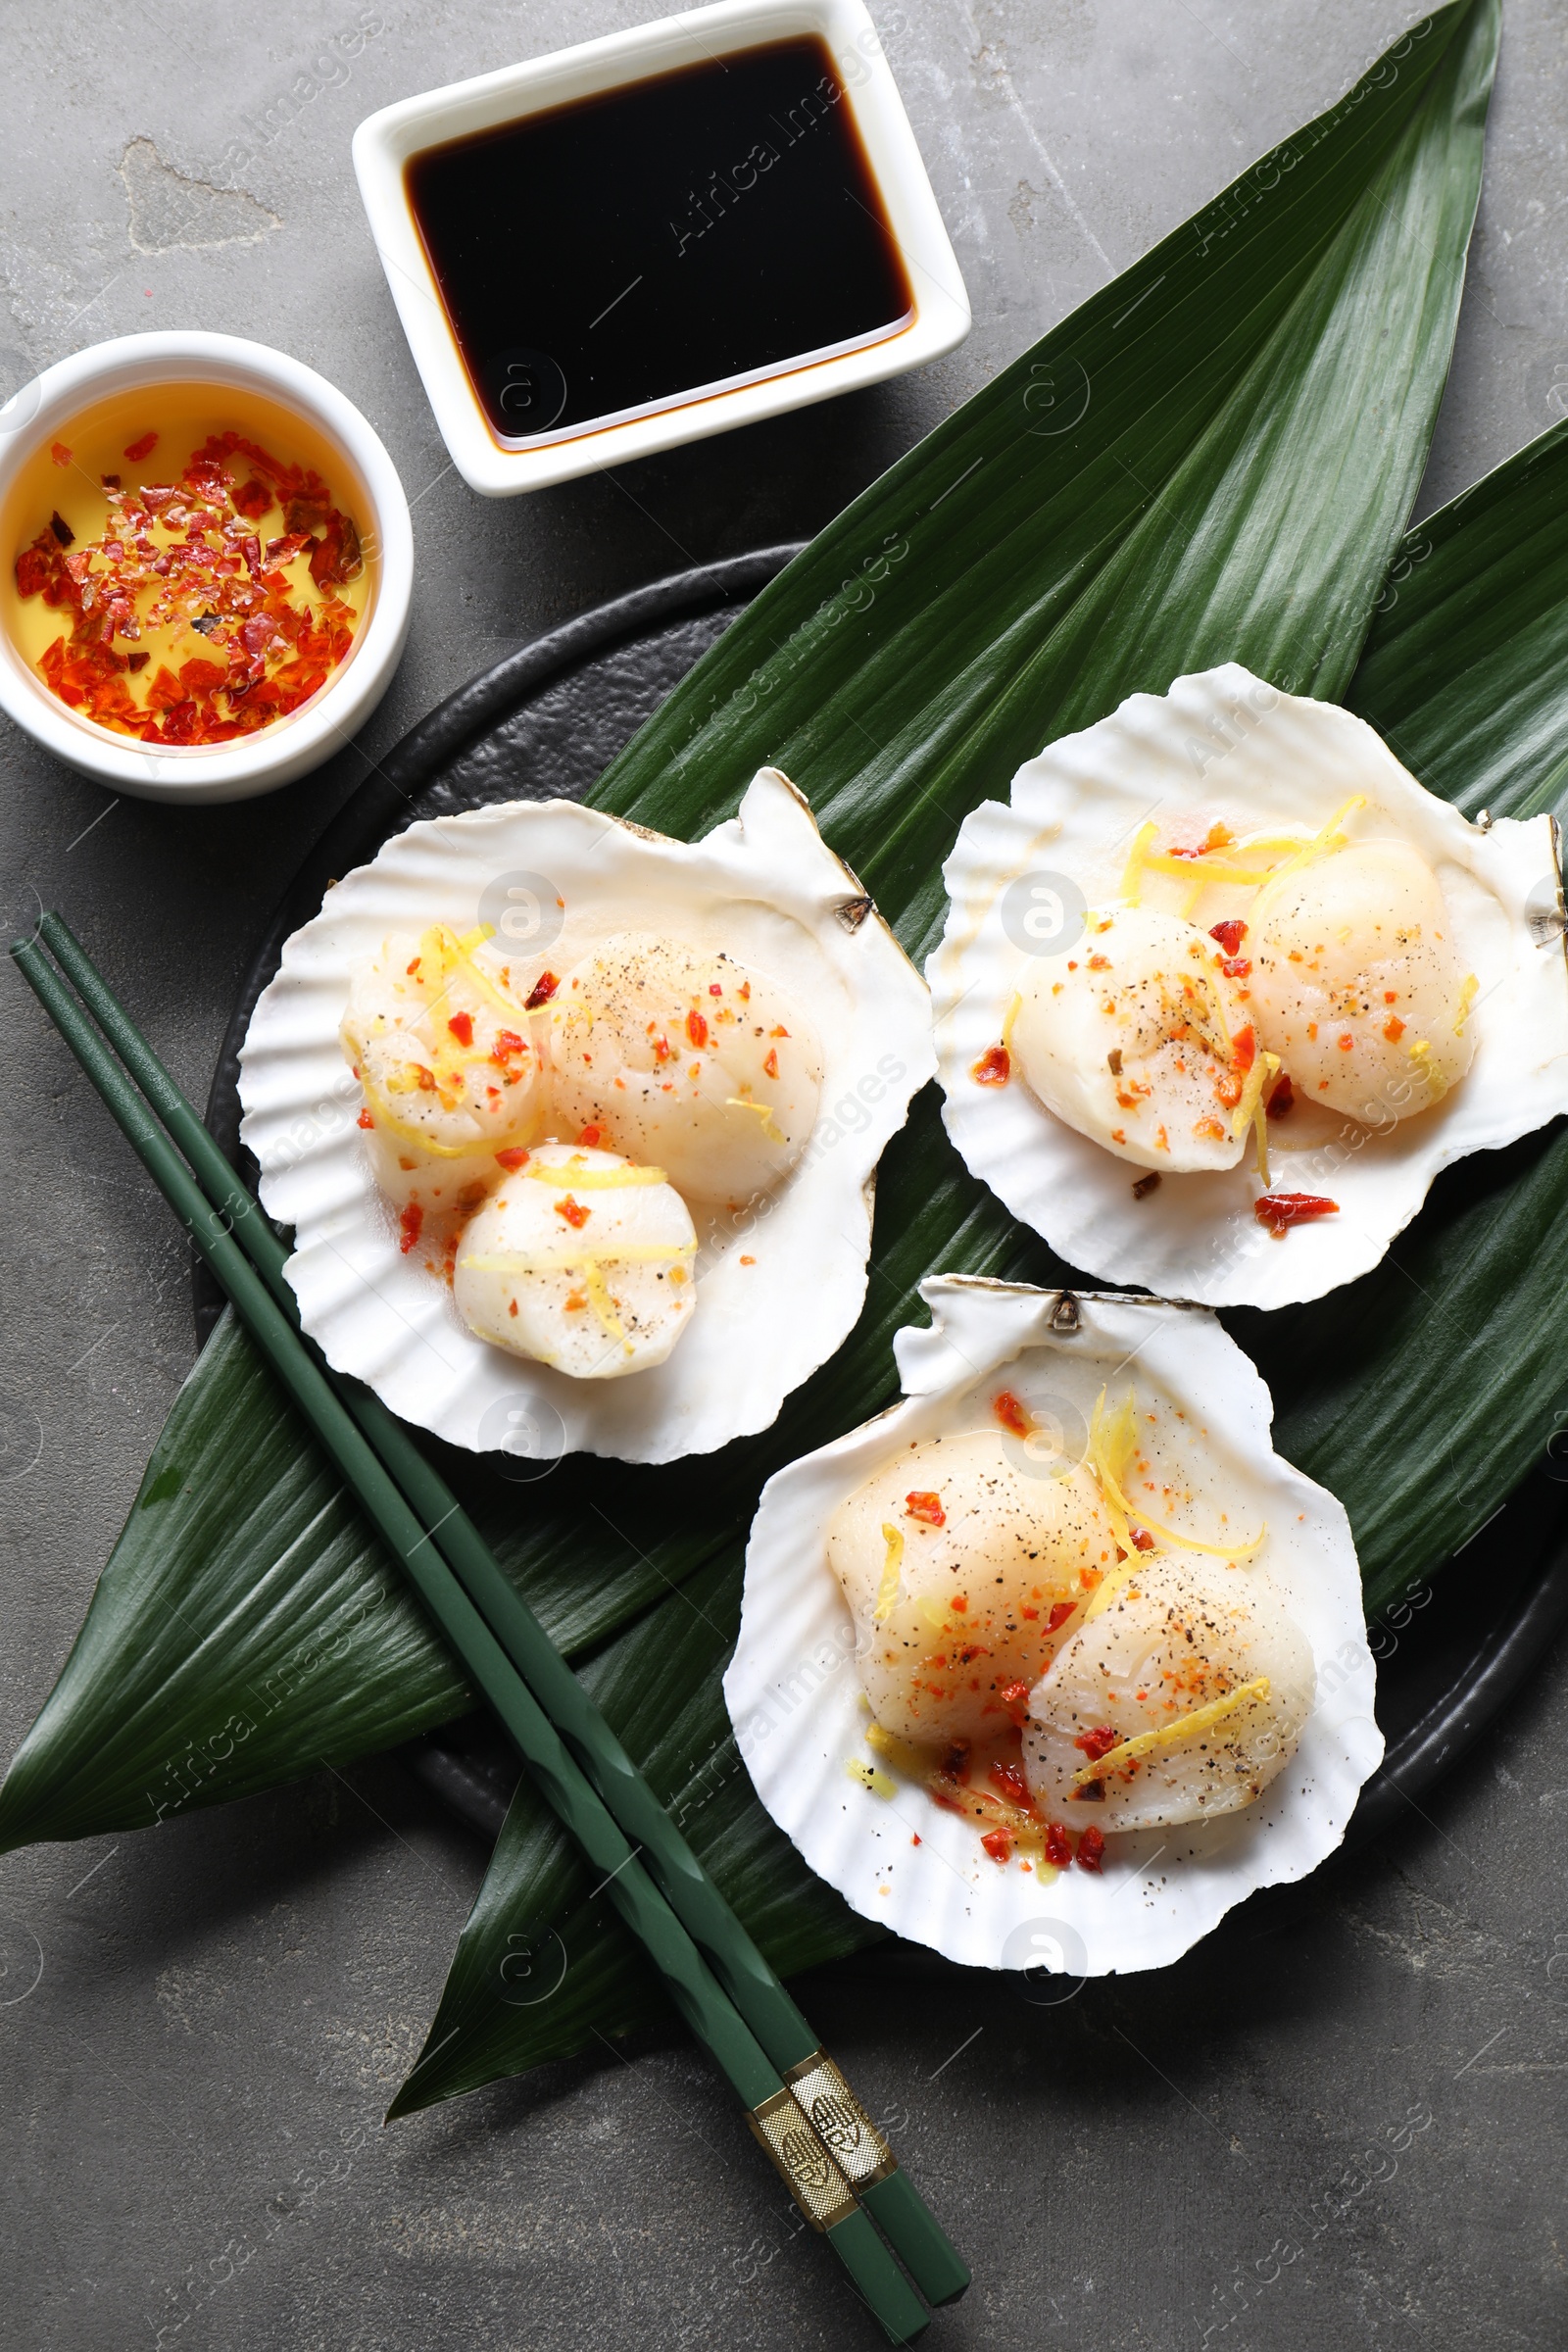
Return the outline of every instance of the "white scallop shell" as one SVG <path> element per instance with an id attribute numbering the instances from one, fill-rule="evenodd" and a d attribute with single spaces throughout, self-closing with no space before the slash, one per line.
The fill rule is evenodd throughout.
<path id="1" fill-rule="evenodd" d="M 822 842 L 807 802 L 777 769 L 760 770 L 735 816 L 693 845 L 659 837 L 567 802 L 511 803 L 413 825 L 329 890 L 320 914 L 293 935 L 254 1013 L 241 1057 L 242 1136 L 260 1163 L 265 1207 L 297 1237 L 288 1271 L 306 1328 L 335 1369 L 363 1380 L 400 1416 L 459 1446 L 551 1459 L 572 1449 L 654 1463 L 712 1449 L 772 1423 L 786 1396 L 840 1346 L 864 1299 L 875 1163 L 933 1067 L 926 987 L 849 871 Z M 765 970 L 810 1011 L 825 1061 L 817 1125 L 801 1162 L 746 1212 L 693 1207 L 700 1240 L 698 1307 L 666 1364 L 616 1382 L 579 1382 L 480 1342 L 458 1319 L 447 1283 L 400 1250 L 395 1214 L 374 1184 L 356 1122 L 364 1099 L 337 1043 L 351 974 L 395 930 L 420 932 L 439 919 L 466 932 L 500 878 L 545 877 L 543 949 L 561 971 L 617 929 L 661 931 Z"/>
<path id="2" fill-rule="evenodd" d="M 1568 982 L 1555 828 L 1549 816 L 1477 826 L 1417 783 L 1367 723 L 1336 706 L 1287 695 L 1235 664 L 1176 680 L 1166 696 L 1135 695 L 1100 724 L 1055 742 L 1014 776 L 1009 806 L 984 802 L 965 819 L 944 872 L 951 903 L 943 940 L 928 961 L 947 1130 L 969 1167 L 1071 1264 L 1100 1278 L 1220 1305 L 1275 1306 L 1315 1298 L 1372 1269 L 1417 1211 L 1440 1169 L 1469 1152 L 1505 1146 L 1568 1108 Z M 982 1087 L 969 1072 L 1000 1037 L 1027 956 L 1003 925 L 1007 887 L 1030 872 L 1063 880 L 1092 906 L 1116 897 L 1130 838 L 1145 818 L 1201 811 L 1243 832 L 1283 825 L 1316 831 L 1355 793 L 1428 859 L 1445 889 L 1464 966 L 1479 977 L 1473 1064 L 1464 1079 L 1423 1115 L 1378 1130 L 1302 1103 L 1269 1130 L 1274 1189 L 1329 1195 L 1342 1211 L 1274 1241 L 1255 1220 L 1251 1154 L 1233 1172 L 1170 1175 L 1141 1200 L 1131 1190 L 1140 1171 L 1053 1116 L 1021 1083 Z"/>
<path id="3" fill-rule="evenodd" d="M 934 1322 L 899 1332 L 894 1344 L 906 1401 L 775 1475 L 764 1489 L 749 1544 L 739 1642 L 723 1688 L 740 1748 L 762 1803 L 811 1867 L 861 1915 L 968 1966 L 1057 1969 L 1076 1977 L 1165 1966 L 1179 1957 L 1255 1887 L 1302 1879 L 1340 1844 L 1360 1789 L 1383 1756 L 1356 1555 L 1344 1507 L 1271 1449 L 1272 1399 L 1255 1369 L 1208 1310 L 1141 1298 L 1057 1293 L 962 1277 L 934 1277 L 920 1286 Z M 1102 1878 L 1073 1867 L 1057 1876 L 989 1859 L 973 1823 L 945 1811 L 908 1780 L 888 1799 L 851 1778 L 850 1759 L 868 1755 L 851 1618 L 825 1557 L 825 1530 L 837 1506 L 902 1447 L 988 1421 L 997 1374 L 1043 1417 L 1088 1419 L 1101 1389 L 1134 1362 L 1139 1402 L 1184 1412 L 1200 1438 L 1182 1453 L 1182 1477 L 1240 1524 L 1269 1527 L 1257 1565 L 1268 1573 L 1310 1645 L 1317 1672 L 1316 1702 L 1294 1757 L 1250 1808 L 1203 1824 L 1110 1838 Z"/>

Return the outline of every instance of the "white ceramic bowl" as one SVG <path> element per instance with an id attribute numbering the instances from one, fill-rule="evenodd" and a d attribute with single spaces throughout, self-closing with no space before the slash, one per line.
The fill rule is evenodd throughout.
<path id="1" fill-rule="evenodd" d="M 213 804 L 265 794 L 314 769 L 345 744 L 380 700 L 401 655 L 408 629 L 412 585 L 412 526 L 402 483 L 382 442 L 357 408 L 322 376 L 286 355 L 246 339 L 202 332 L 157 332 L 124 337 L 89 348 L 51 367 L 0 408 L 0 514 L 19 472 L 39 449 L 85 410 L 119 393 L 166 385 L 207 384 L 253 394 L 298 416 L 342 457 L 344 475 L 366 500 L 360 537 L 376 568 L 370 604 L 352 650 L 317 696 L 283 722 L 240 740 L 210 746 L 149 748 L 78 714 L 49 691 L 0 625 L 0 707 L 24 730 L 70 764 L 119 791 L 145 799 Z"/>
<path id="2" fill-rule="evenodd" d="M 929 363 L 960 343 L 971 325 L 967 294 L 896 83 L 862 0 L 719 0 L 719 4 L 636 27 L 397 103 L 365 120 L 355 134 L 353 153 L 363 198 L 392 293 L 441 432 L 459 471 L 475 491 L 497 497 L 534 490 L 808 405 Z M 498 441 L 470 383 L 410 206 L 403 175 L 409 159 L 425 149 L 663 73 L 803 34 L 821 36 L 831 53 L 912 288 L 912 310 L 896 331 L 849 351 L 786 360 L 763 374 L 682 390 L 613 422 L 580 422 L 520 449 Z"/>

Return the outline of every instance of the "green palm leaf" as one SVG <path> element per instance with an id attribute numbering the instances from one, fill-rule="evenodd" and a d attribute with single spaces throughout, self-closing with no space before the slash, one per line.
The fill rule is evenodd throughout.
<path id="1" fill-rule="evenodd" d="M 832 842 L 863 874 L 913 952 L 940 919 L 939 865 L 961 814 L 1045 740 L 1191 666 L 1234 657 L 1300 691 L 1342 693 L 1423 465 L 1457 311 L 1496 34 L 1494 0 L 1469 0 L 1409 36 L 1339 107 L 1261 165 L 998 379 L 848 511 L 730 631 L 600 785 L 600 804 L 687 835 L 727 813 L 752 766 L 777 759 L 809 790 Z M 465 1705 L 462 1688 L 235 1333 L 224 1331 L 182 1391 L 74 1655 L 0 1793 L 0 1843 L 135 1825 L 383 1744 Z M 1050 1275 L 1050 1262 L 963 1174 L 925 1103 L 886 1160 L 867 1310 L 849 1347 L 793 1400 L 773 1433 L 711 1461 L 660 1474 L 573 1466 L 482 1511 L 510 1570 L 568 1649 L 628 1627 L 592 1669 L 671 1792 L 722 1732 L 715 1665 L 733 1627 L 737 1544 L 761 1476 L 865 1414 L 890 1389 L 889 1332 L 909 1315 L 917 1277 L 935 1264 Z M 487 1993 L 510 1935 L 574 1900 L 573 1865 L 521 1796 L 452 1980 L 521 2027 L 509 2038 L 470 2016 L 410 2100 L 476 2081 L 636 2013 L 617 1947 L 584 1943 L 550 2013 Z M 730 1774 L 698 1811 L 695 1832 L 787 1965 L 863 1929 L 802 1875 Z M 637 1686 L 686 1694 L 684 1713 L 661 1726 L 639 1719 Z M 1333 1427 L 1333 1381 L 1303 1402 L 1306 1450 Z M 1335 1476 L 1358 1523 L 1378 1498 Z"/>

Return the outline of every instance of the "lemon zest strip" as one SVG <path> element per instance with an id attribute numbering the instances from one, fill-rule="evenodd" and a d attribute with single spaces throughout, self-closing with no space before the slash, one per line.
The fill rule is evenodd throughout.
<path id="1" fill-rule="evenodd" d="M 896 1793 L 896 1785 L 889 1776 L 859 1758 L 850 1758 L 846 1765 L 847 1775 L 871 1792 L 884 1800 L 891 1799 Z"/>
<path id="2" fill-rule="evenodd" d="M 878 1754 L 918 1781 L 924 1781 L 931 1768 L 931 1755 L 914 1744 L 889 1732 L 874 1719 L 867 1727 L 864 1735 L 867 1744 Z"/>
<path id="3" fill-rule="evenodd" d="M 1254 1700 L 1260 1701 L 1269 1695 L 1271 1685 L 1268 1676 L 1261 1676 L 1163 1726 L 1125 1740 L 1094 1761 L 1087 1764 L 1073 1776 L 1072 1788 L 1077 1789 L 1125 1768 L 1148 1754 L 1210 1729 Z"/>
<path id="4" fill-rule="evenodd" d="M 620 1168 L 591 1169 L 575 1158 L 564 1164 L 543 1164 L 531 1159 L 521 1173 L 530 1180 L 564 1190 L 610 1190 L 662 1184 L 668 1181 L 664 1171 L 657 1167 L 628 1165 Z"/>
<path id="5" fill-rule="evenodd" d="M 887 1545 L 883 1571 L 873 1614 L 875 1623 L 883 1623 L 891 1613 L 897 1599 L 905 1544 L 903 1532 L 890 1523 L 884 1523 L 881 1530 Z"/>
<path id="6" fill-rule="evenodd" d="M 1243 1090 L 1232 1116 L 1232 1139 L 1236 1140 L 1243 1136 L 1256 1115 L 1271 1062 L 1276 1073 L 1279 1067 L 1278 1058 L 1266 1054 L 1257 1054 L 1244 1083 Z"/>
<path id="7" fill-rule="evenodd" d="M 1473 973 L 1466 976 L 1461 985 L 1458 1005 L 1453 1025 L 1453 1035 L 1458 1036 L 1462 1035 L 1471 1009 L 1479 993 L 1479 980 Z"/>
<path id="8" fill-rule="evenodd" d="M 613 1304 L 597 1262 L 590 1261 L 582 1269 L 583 1282 L 598 1320 L 607 1337 L 622 1343 L 626 1353 L 633 1353 L 632 1344 L 626 1338 L 624 1327 L 614 1313 Z"/>
<path id="9" fill-rule="evenodd" d="M 1367 806 L 1366 795 L 1352 795 L 1335 813 L 1318 832 L 1267 877 L 1269 883 L 1277 883 L 1291 874 L 1347 846 L 1348 837 L 1340 829 L 1350 815 Z"/>
<path id="10" fill-rule="evenodd" d="M 787 1140 L 773 1120 L 771 1105 L 754 1101 L 748 1098 L 726 1098 L 725 1107 L 739 1107 L 760 1115 L 763 1122 L 762 1132 L 767 1139 L 783 1145 Z"/>
<path id="11" fill-rule="evenodd" d="M 1106 1573 L 1088 1599 L 1083 1611 L 1082 1624 L 1086 1626 L 1112 1605 L 1126 1586 L 1143 1571 L 1151 1555 L 1142 1552 L 1135 1546 L 1129 1552 L 1128 1557 Z"/>
<path id="12" fill-rule="evenodd" d="M 1143 871 L 1156 829 L 1153 819 L 1148 819 L 1140 826 L 1132 842 L 1122 875 L 1119 896 L 1128 906 L 1139 906 Z"/>
<path id="13" fill-rule="evenodd" d="M 1100 1486 L 1117 1544 L 1130 1559 L 1139 1555 L 1133 1543 L 1118 1481 L 1118 1471 L 1124 1471 L 1131 1451 L 1132 1406 L 1131 1395 L 1124 1402 L 1107 1437 L 1104 1416 L 1105 1389 L 1102 1389 L 1091 1418 L 1090 1441 L 1090 1466 Z"/>
<path id="14" fill-rule="evenodd" d="M 1408 1056 L 1416 1065 L 1417 1074 L 1425 1081 L 1435 1101 L 1442 1099 L 1448 1090 L 1447 1081 L 1438 1069 L 1432 1065 L 1430 1058 L 1432 1050 L 1430 1040 L 1418 1039 L 1407 1049 Z"/>
<path id="15" fill-rule="evenodd" d="M 1130 1535 L 1122 1535 L 1135 1510 L 1119 1485 L 1132 1451 L 1135 1399 L 1131 1391 L 1119 1410 L 1108 1442 L 1103 1433 L 1105 1389 L 1102 1389 L 1091 1420 L 1091 1460 L 1120 1543 L 1131 1552 Z M 1268 1534 L 1266 1522 L 1255 1539 L 1235 1544 L 1217 1544 L 1172 1531 L 1145 1518 L 1140 1507 L 1137 1513 L 1139 1526 L 1158 1541 L 1175 1547 L 1238 1562 L 1250 1557 L 1260 1549 Z M 1118 1459 L 1111 1459 L 1109 1446 L 1116 1446 Z"/>

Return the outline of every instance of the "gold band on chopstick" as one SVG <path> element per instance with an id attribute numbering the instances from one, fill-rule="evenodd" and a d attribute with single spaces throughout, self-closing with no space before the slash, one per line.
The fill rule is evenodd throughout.
<path id="1" fill-rule="evenodd" d="M 779 2173 L 807 2223 L 820 2232 L 833 2228 L 857 2210 L 856 2198 L 847 2179 L 814 2131 L 806 2123 L 794 2096 L 787 2090 L 779 2090 L 748 2113 L 748 2124 Z"/>
<path id="2" fill-rule="evenodd" d="M 804 2060 L 785 2070 L 783 2079 L 797 2104 L 857 2190 L 881 2180 L 898 2169 L 896 2158 L 837 2066 L 820 2047 Z"/>

